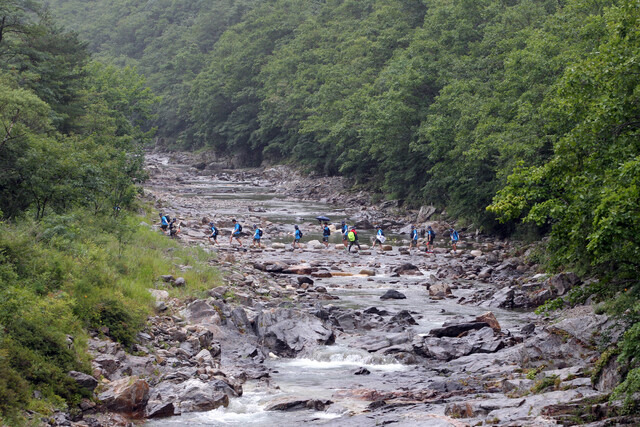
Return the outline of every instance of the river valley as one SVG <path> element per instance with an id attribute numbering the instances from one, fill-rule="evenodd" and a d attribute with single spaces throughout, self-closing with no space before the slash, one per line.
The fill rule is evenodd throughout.
<path id="1" fill-rule="evenodd" d="M 202 246 L 211 253 L 211 264 L 220 269 L 225 286 L 212 289 L 207 300 L 181 302 L 168 299 L 161 286 L 154 291 L 161 312 L 141 339 L 158 347 L 163 335 L 171 348 L 157 351 L 144 415 L 148 427 L 173 426 L 370 425 L 557 425 L 570 417 L 565 409 L 585 406 L 584 401 L 597 402 L 610 385 L 603 380 L 592 385 L 590 370 L 597 357 L 598 342 L 616 331 L 614 322 L 587 307 L 545 318 L 531 311 L 546 298 L 566 292 L 576 282 L 570 274 L 551 277 L 538 274 L 511 243 L 464 231 L 457 253 L 451 251 L 444 221 L 417 221 L 416 213 L 374 206 L 341 192 L 336 181 L 313 182 L 279 169 L 215 171 L 194 167 L 189 157 L 150 154 L 146 162 L 151 177 L 144 190 L 160 211 L 179 219 L 181 243 Z M 333 229 L 328 249 L 322 245 L 317 215 L 327 215 L 338 228 L 342 220 L 358 225 L 362 250 L 345 251 L 339 231 Z M 421 228 L 431 223 L 438 234 L 434 253 L 407 249 L 407 228 L 413 221 Z M 389 247 L 370 249 L 374 224 L 384 224 Z M 264 229 L 263 249 L 250 248 L 253 223 Z M 243 225 L 242 248 L 236 240 L 229 244 L 232 217 Z M 294 223 L 304 232 L 303 249 L 290 249 Z M 210 245 L 207 239 L 210 220 L 222 231 L 216 246 Z M 177 278 L 166 277 L 166 287 L 175 285 Z"/>

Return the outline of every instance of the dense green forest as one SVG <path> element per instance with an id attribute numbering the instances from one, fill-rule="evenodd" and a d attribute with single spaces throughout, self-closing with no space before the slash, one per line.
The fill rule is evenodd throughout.
<path id="1" fill-rule="evenodd" d="M 449 215 L 488 230 L 510 233 L 518 222 L 533 224 L 537 233 L 550 234 L 545 260 L 550 268 L 570 268 L 582 274 L 597 274 L 603 280 L 567 300 L 575 303 L 593 294 L 608 302 L 608 310 L 624 314 L 631 325 L 620 360 L 638 360 L 640 327 L 638 271 L 640 255 L 639 131 L 640 127 L 640 1 L 634 0 L 361 0 L 172 1 L 138 2 L 131 0 L 49 0 L 53 12 L 90 44 L 88 48 L 107 63 L 136 66 L 148 79 L 150 87 L 161 96 L 156 121 L 159 137 L 168 146 L 190 149 L 211 148 L 253 164 L 289 161 L 309 171 L 350 176 L 357 185 L 381 191 L 386 197 L 401 199 L 410 208 L 429 203 L 446 209 Z M 623 390 L 639 389 L 640 370 L 630 372 Z"/>
<path id="2" fill-rule="evenodd" d="M 145 83 L 145 79 L 132 68 L 121 68 L 92 60 L 84 42 L 58 25 L 41 5 L 33 1 L 0 0 L 0 224 L 2 228 L 0 235 L 0 425 L 19 425 L 25 423 L 22 410 L 29 409 L 42 416 L 57 408 L 78 402 L 85 394 L 67 374 L 71 369 L 92 373 L 87 348 L 88 331 L 99 331 L 129 347 L 154 305 L 146 288 L 159 275 L 175 269 L 174 263 L 204 266 L 205 252 L 180 247 L 140 223 L 139 185 L 144 178 L 142 145 L 154 134 L 148 123 L 157 100 Z M 199 266 L 191 274 L 189 292 L 196 292 L 215 282 L 215 272 Z"/>
<path id="3" fill-rule="evenodd" d="M 631 370 L 617 392 L 640 391 L 640 240 L 640 0 L 167 0 L 47 0 L 46 7 L 32 0 L 0 0 L 0 213 L 5 231 L 0 237 L 0 409 L 7 417 L 13 408 L 38 405 L 30 393 L 39 389 L 48 405 L 80 398 L 63 374 L 70 369 L 86 369 L 82 330 L 108 323 L 114 339 L 127 343 L 149 309 L 142 285 L 162 268 L 155 261 L 165 255 L 168 244 L 136 225 L 137 185 L 143 180 L 142 147 L 156 138 L 168 147 L 190 149 L 211 148 L 255 165 L 265 162 L 291 162 L 308 171 L 349 176 L 359 186 L 372 188 L 413 208 L 428 203 L 447 209 L 448 215 L 487 230 L 510 233 L 519 222 L 531 223 L 540 234 L 549 234 L 545 260 L 550 269 L 572 268 L 582 275 L 596 274 L 602 280 L 580 289 L 554 305 L 573 304 L 594 295 L 610 313 L 622 313 L 630 326 L 617 352 Z M 131 247 L 139 239 L 153 252 L 137 262 Z M 87 279 L 85 258 L 103 275 Z M 65 344 L 66 333 L 78 337 L 72 350 Z"/>

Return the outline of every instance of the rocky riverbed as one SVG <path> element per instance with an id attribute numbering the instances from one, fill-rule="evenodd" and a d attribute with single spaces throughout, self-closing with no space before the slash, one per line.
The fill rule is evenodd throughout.
<path id="1" fill-rule="evenodd" d="M 156 299 L 157 316 L 150 318 L 132 353 L 107 340 L 92 338 L 94 376 L 74 373 L 89 390 L 95 390 L 99 405 L 88 399 L 80 405 L 81 413 L 59 414 L 53 425 L 121 425 L 146 419 L 150 426 L 179 425 L 261 425 L 310 423 L 324 425 L 554 425 L 580 422 L 634 424 L 634 420 L 616 416 L 619 405 L 607 403 L 607 397 L 618 377 L 615 358 L 594 367 L 607 343 L 618 338 L 621 329 L 610 319 L 586 305 L 542 318 L 530 311 L 554 296 L 564 295 L 581 281 L 572 272 L 547 277 L 524 257 L 525 248 L 465 229 L 456 254 L 446 245 L 444 216 L 427 206 L 417 211 L 403 211 L 394 201 L 373 205 L 367 193 L 351 194 L 340 178 L 306 178 L 284 167 L 249 170 L 224 170 L 221 164 L 186 155 L 149 154 L 146 165 L 151 177 L 144 191 L 160 210 L 181 221 L 179 238 L 185 245 L 201 245 L 211 252 L 211 264 L 220 270 L 225 285 L 210 289 L 208 298 L 186 301 L 170 298 L 167 289 L 184 285 L 184 278 L 161 276 L 150 291 Z M 332 233 L 329 249 L 320 244 L 321 230 L 314 216 L 327 214 L 337 226 L 342 218 L 359 227 L 362 250 L 346 253 L 338 232 Z M 410 224 L 432 225 L 438 234 L 435 252 L 409 251 L 406 241 Z M 383 224 L 390 244 L 373 250 L 369 246 L 374 224 Z M 236 217 L 246 229 L 242 247 L 229 243 L 231 219 Z M 265 249 L 249 249 L 251 224 L 261 224 Z M 303 249 L 289 248 L 294 223 L 305 232 Z M 214 247 L 206 240 L 209 220 L 224 232 Z"/>

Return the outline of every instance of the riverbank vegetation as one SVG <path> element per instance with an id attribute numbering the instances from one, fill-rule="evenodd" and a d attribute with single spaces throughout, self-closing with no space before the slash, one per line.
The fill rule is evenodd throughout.
<path id="1" fill-rule="evenodd" d="M 290 162 L 309 171 L 349 176 L 358 184 L 414 207 L 430 203 L 484 230 L 509 234 L 522 221 L 535 225 L 538 235 L 550 235 L 543 252 L 550 269 L 573 269 L 584 277 L 597 275 L 600 284 L 583 288 L 579 302 L 593 296 L 610 313 L 622 314 L 628 329 L 618 357 L 630 370 L 619 390 L 630 396 L 639 389 L 640 284 L 638 280 L 640 252 L 639 134 L 640 124 L 640 3 L 636 0 L 323 0 L 213 1 L 48 0 L 52 13 L 30 1 L 0 0 L 0 154 L 0 209 L 6 230 L 0 249 L 0 297 L 3 305 L 0 333 L 0 382 L 0 402 L 26 403 L 40 384 L 50 384 L 46 396 L 71 397 L 46 380 L 72 367 L 84 368 L 81 329 L 99 325 L 98 305 L 132 316 L 119 339 L 126 343 L 150 305 L 141 286 L 126 283 L 146 283 L 151 276 L 133 274 L 116 260 L 138 243 L 126 233 L 148 233 L 131 215 L 143 179 L 141 147 L 155 136 L 166 145 L 186 149 L 210 148 L 254 165 L 264 162 Z M 58 367 L 32 377 L 10 357 L 21 347 Z M 92 255 L 106 275 L 83 280 L 79 260 Z M 29 328 L 51 338 L 53 351 L 19 332 Z M 16 320 L 22 309 L 19 296 L 45 314 L 26 326 L 37 309 Z M 73 349 L 65 348 L 61 331 L 79 337 Z M 152 259 L 168 256 L 168 248 L 158 248 Z M 78 36 L 59 27 L 52 15 L 67 28 L 78 31 Z"/>
<path id="2" fill-rule="evenodd" d="M 22 425 L 26 408 L 44 416 L 54 408 L 63 408 L 85 396 L 68 374 L 71 369 L 91 373 L 87 346 L 88 332 L 106 335 L 129 348 L 154 306 L 148 291 L 162 273 L 184 275 L 189 286 L 180 295 L 199 294 L 218 280 L 213 270 L 208 268 L 204 252 L 184 248 L 141 223 L 150 219 L 140 216 L 139 184 L 144 179 L 142 146 L 154 132 L 147 124 L 157 99 L 146 86 L 145 81 L 133 68 L 120 68 L 91 60 L 84 43 L 55 24 L 47 12 L 34 2 L 0 1 L 0 224 L 2 228 L 0 235 L 0 425 Z"/>

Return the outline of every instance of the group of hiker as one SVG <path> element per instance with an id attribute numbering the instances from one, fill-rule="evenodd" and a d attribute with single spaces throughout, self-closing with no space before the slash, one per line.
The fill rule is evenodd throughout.
<path id="1" fill-rule="evenodd" d="M 346 249 L 349 253 L 354 245 L 361 250 L 357 231 L 355 227 L 347 225 L 346 221 L 342 221 L 340 230 L 343 244 Z M 171 219 L 169 216 L 160 214 L 161 222 L 161 228 L 166 235 L 167 231 L 171 237 L 175 236 L 179 231 L 179 226 L 176 218 Z M 242 248 L 243 246 L 241 235 L 243 229 L 242 225 L 235 219 L 232 219 L 233 226 L 228 245 L 232 245 L 234 238 Z M 250 247 L 263 249 L 263 246 L 261 242 L 264 232 L 258 224 L 253 224 L 253 239 Z M 434 242 L 436 234 L 432 227 L 428 226 L 426 230 L 426 245 L 425 252 L 429 253 L 433 252 Z M 301 248 L 301 241 L 303 234 L 298 225 L 295 225 L 292 235 L 293 239 L 291 244 L 292 249 Z M 378 246 L 382 247 L 385 243 L 386 239 L 382 226 L 377 226 L 375 238 L 372 248 Z M 412 225 L 409 235 L 410 239 L 409 249 L 418 248 L 419 233 L 417 228 Z M 209 242 L 213 245 L 217 244 L 220 231 L 212 221 L 209 224 L 210 235 L 208 237 Z M 322 224 L 322 243 L 328 249 L 331 230 L 327 221 Z M 455 252 L 457 249 L 457 244 L 459 240 L 459 234 L 452 226 L 449 230 L 452 248 Z"/>

